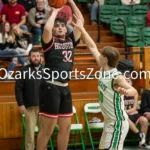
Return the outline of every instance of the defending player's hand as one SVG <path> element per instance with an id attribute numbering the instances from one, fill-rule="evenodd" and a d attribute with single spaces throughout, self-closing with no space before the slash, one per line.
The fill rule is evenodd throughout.
<path id="1" fill-rule="evenodd" d="M 125 88 L 117 87 L 119 88 L 115 88 L 115 91 L 122 95 L 127 95 L 128 93 L 126 89 Z"/>
<path id="2" fill-rule="evenodd" d="M 75 20 L 75 22 L 72 22 L 73 26 L 79 29 L 80 31 L 83 27 L 83 22 L 79 15 L 76 13 L 74 14 L 73 15 L 73 16 Z"/>

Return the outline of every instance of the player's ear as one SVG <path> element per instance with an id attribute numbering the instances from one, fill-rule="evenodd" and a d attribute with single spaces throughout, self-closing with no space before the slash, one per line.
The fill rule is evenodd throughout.
<path id="1" fill-rule="evenodd" d="M 105 62 L 108 63 L 108 61 L 107 57 L 103 57 L 105 58 Z"/>
<path id="2" fill-rule="evenodd" d="M 65 28 L 65 36 L 67 33 L 67 25 Z"/>
<path id="3" fill-rule="evenodd" d="M 52 35 L 54 36 L 55 35 L 54 28 L 52 30 Z"/>

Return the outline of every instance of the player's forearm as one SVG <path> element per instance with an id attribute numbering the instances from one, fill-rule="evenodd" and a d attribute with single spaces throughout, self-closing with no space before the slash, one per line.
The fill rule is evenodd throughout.
<path id="1" fill-rule="evenodd" d="M 134 107 L 126 111 L 128 113 L 126 114 L 134 113 L 136 111 L 136 107 L 135 109 Z"/>
<path id="2" fill-rule="evenodd" d="M 48 19 L 45 25 L 44 29 L 48 31 L 52 31 L 53 25 L 54 27 L 54 22 L 57 15 L 58 11 L 54 10 L 53 11 L 51 15 Z"/>
<path id="3" fill-rule="evenodd" d="M 84 41 L 88 47 L 90 49 L 97 48 L 96 44 L 95 43 L 92 39 L 87 32 L 83 26 L 81 29 L 82 37 Z"/>
<path id="4" fill-rule="evenodd" d="M 100 58 L 99 60 L 100 54 L 95 43 L 89 35 L 84 28 L 85 27 L 81 28 L 82 37 L 85 43 L 88 47 L 90 51 L 95 59 L 98 65 L 100 66 Z"/>
<path id="5" fill-rule="evenodd" d="M 128 91 L 127 92 L 126 96 L 134 96 L 138 95 L 137 90 L 134 88 L 130 88 L 126 90 Z"/>
<path id="6" fill-rule="evenodd" d="M 26 22 L 26 17 L 23 17 L 19 23 L 18 25 L 20 26 L 25 24 Z"/>

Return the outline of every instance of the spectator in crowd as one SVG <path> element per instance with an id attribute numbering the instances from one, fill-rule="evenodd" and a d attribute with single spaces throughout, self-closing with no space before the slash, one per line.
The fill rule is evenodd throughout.
<path id="1" fill-rule="evenodd" d="M 141 106 L 140 113 L 148 119 L 149 122 L 150 120 L 150 90 L 145 90 L 142 95 L 141 102 Z M 149 140 L 149 145 L 150 143 L 150 138 Z"/>
<path id="2" fill-rule="evenodd" d="M 39 119 L 38 115 L 39 111 L 39 90 L 40 84 L 42 80 L 40 79 L 38 79 L 40 74 L 42 78 L 43 71 L 43 67 L 41 63 L 41 59 L 39 51 L 37 49 L 33 49 L 29 52 L 29 56 L 30 64 L 24 67 L 20 70 L 21 74 L 21 79 L 17 79 L 16 81 L 15 88 L 15 92 L 17 103 L 18 103 L 19 111 L 21 114 L 25 114 L 25 123 L 26 127 L 25 138 L 25 150 L 34 150 L 34 130 L 36 125 L 39 125 Z M 30 76 L 29 70 L 31 70 L 32 75 L 33 73 L 34 78 Z M 24 76 L 25 73 L 25 78 Z"/>
<path id="3" fill-rule="evenodd" d="M 126 109 L 126 111 L 129 117 L 129 125 L 131 130 L 135 133 L 136 133 L 139 138 L 140 138 L 139 147 L 142 148 L 150 149 L 150 146 L 146 144 L 146 137 L 148 129 L 148 121 L 146 117 L 140 115 L 138 111 L 137 112 L 138 102 L 138 93 L 136 96 L 132 97 L 130 97 L 124 96 L 124 102 Z M 132 81 L 129 75 L 126 76 L 126 81 L 131 85 L 132 85 Z M 140 133 L 139 131 L 136 127 L 135 124 L 138 125 L 136 124 L 140 125 Z"/>
<path id="4" fill-rule="evenodd" d="M 2 22 L 2 17 L 0 13 L 0 26 Z"/>
<path id="5" fill-rule="evenodd" d="M 147 27 L 150 27 L 150 11 L 148 11 L 147 16 Z"/>
<path id="6" fill-rule="evenodd" d="M 50 11 L 51 9 L 48 3 L 48 0 L 44 0 L 44 2 L 45 6 L 44 6 L 46 11 Z"/>
<path id="7" fill-rule="evenodd" d="M 3 4 L 2 0 L 0 0 L 0 25 L 2 21 L 2 19 L 1 12 L 3 8 Z"/>
<path id="8" fill-rule="evenodd" d="M 41 37 L 41 34 L 42 36 L 44 26 L 49 16 L 49 11 L 46 11 L 44 7 L 44 0 L 36 0 L 36 7 L 31 9 L 29 13 L 28 20 L 31 26 L 32 26 L 32 30 L 34 34 L 33 43 L 35 45 L 39 45 L 41 40 L 40 41 Z"/>
<path id="9" fill-rule="evenodd" d="M 2 0 L 0 0 L 0 15 L 1 13 L 1 12 L 3 8 L 3 4 Z"/>
<path id="10" fill-rule="evenodd" d="M 17 24 L 12 24 L 11 27 L 11 36 L 13 40 L 12 39 L 13 48 L 15 48 L 18 53 L 28 55 L 30 51 L 31 50 L 33 45 L 32 42 L 32 38 L 30 33 L 24 30 L 23 31 L 20 27 L 19 28 Z"/>
<path id="11" fill-rule="evenodd" d="M 7 21 L 11 24 L 13 24 L 14 23 L 18 25 L 18 27 L 21 27 L 21 29 L 28 31 L 28 29 L 26 25 L 25 26 L 26 21 L 26 17 L 25 10 L 23 6 L 19 4 L 17 4 L 17 0 L 8 0 L 8 4 L 4 5 L 2 12 L 2 21 Z"/>
<path id="12" fill-rule="evenodd" d="M 133 5 L 140 4 L 140 0 L 121 0 L 121 3 L 124 5 Z"/>
<path id="13" fill-rule="evenodd" d="M 91 11 L 90 13 L 91 15 L 91 24 L 93 25 L 97 24 L 97 19 L 98 7 L 99 5 L 103 5 L 104 4 L 104 0 L 91 0 L 91 1 L 90 5 L 89 3 Z"/>
<path id="14" fill-rule="evenodd" d="M 19 54 L 19 53 L 15 51 L 16 50 L 9 48 L 11 47 L 11 43 L 12 39 L 9 35 L 10 28 L 10 24 L 8 22 L 4 22 L 1 24 L 0 39 L 0 56 L 9 56 L 7 55 L 15 56 Z M 20 57 L 19 58 L 15 57 L 0 57 L 0 60 L 7 60 L 11 61 L 10 65 L 8 67 L 8 75 L 9 75 L 10 71 L 13 71 L 17 64 L 18 60 L 19 60 L 20 63 L 24 65 L 24 58 Z"/>
<path id="15" fill-rule="evenodd" d="M 35 0 L 18 0 L 18 4 L 20 4 L 24 6 L 26 12 L 26 16 L 28 16 L 28 14 L 31 8 L 32 9 L 34 6 L 35 8 Z"/>

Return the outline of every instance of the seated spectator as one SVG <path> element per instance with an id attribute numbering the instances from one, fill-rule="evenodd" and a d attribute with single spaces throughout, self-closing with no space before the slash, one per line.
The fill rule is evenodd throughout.
<path id="1" fill-rule="evenodd" d="M 91 24 L 93 25 L 97 24 L 97 20 L 98 6 L 101 5 L 99 6 L 104 5 L 104 0 L 91 0 L 91 4 L 89 4 L 90 6 L 91 12 L 90 10 L 91 18 Z"/>
<path id="2" fill-rule="evenodd" d="M 14 47 L 19 54 L 23 54 L 28 55 L 30 51 L 31 50 L 33 45 L 32 42 L 32 38 L 30 33 L 26 31 L 21 29 L 22 28 L 19 28 L 17 24 L 12 24 L 11 27 L 11 34 L 10 34 L 13 40 L 12 39 L 13 49 Z"/>
<path id="3" fill-rule="evenodd" d="M 1 12 L 3 8 L 3 4 L 2 0 L 0 0 L 0 25 L 2 23 L 2 19 Z"/>
<path id="4" fill-rule="evenodd" d="M 150 27 L 150 11 L 148 11 L 147 16 L 147 27 Z"/>
<path id="5" fill-rule="evenodd" d="M 131 5 L 132 6 L 133 5 L 140 4 L 140 0 L 121 0 L 122 5 Z"/>
<path id="6" fill-rule="evenodd" d="M 10 49 L 11 45 L 11 40 L 12 40 L 9 35 L 10 28 L 10 24 L 8 22 L 4 22 L 1 24 L 0 39 L 0 56 L 6 56 L 10 55 L 13 56 L 17 56 L 19 53 L 13 49 Z M 0 57 L 0 60 L 7 60 L 11 61 L 10 65 L 8 67 L 8 75 L 10 71 L 13 71 L 17 64 L 18 60 L 19 60 L 20 63 L 24 65 L 24 58 L 20 57 L 19 58 L 15 57 Z"/>
<path id="7" fill-rule="evenodd" d="M 32 9 L 34 6 L 35 8 L 35 0 L 18 0 L 18 4 L 22 5 L 23 6 L 24 6 L 26 12 L 26 16 L 28 16 L 28 14 L 31 8 Z"/>
<path id="8" fill-rule="evenodd" d="M 0 13 L 0 25 L 2 22 L 2 17 Z"/>
<path id="9" fill-rule="evenodd" d="M 146 117 L 140 115 L 138 111 L 137 112 L 138 100 L 138 95 L 134 96 L 136 97 L 128 97 L 124 96 L 124 101 L 126 109 L 126 111 L 129 117 L 129 125 L 130 129 L 138 135 L 140 139 L 141 139 L 139 143 L 139 147 L 142 148 L 150 149 L 150 146 L 146 144 L 146 137 L 148 129 L 148 121 Z M 126 79 L 129 84 L 132 85 L 132 81 L 130 77 L 128 76 L 130 75 L 126 76 Z M 140 125 L 140 133 L 138 130 L 135 125 L 135 124 L 138 125 L 136 124 Z"/>
<path id="10" fill-rule="evenodd" d="M 140 113 L 148 119 L 149 122 L 150 120 L 150 90 L 147 90 L 143 92 L 141 100 L 141 106 Z M 149 142 L 150 144 L 150 140 L 149 138 Z"/>
<path id="11" fill-rule="evenodd" d="M 1 13 L 1 12 L 3 8 L 3 4 L 2 0 L 0 0 L 0 15 Z"/>
<path id="12" fill-rule="evenodd" d="M 29 22 L 32 27 L 32 30 L 34 34 L 33 43 L 35 45 L 39 45 L 41 41 L 40 38 L 41 40 L 41 36 L 43 32 L 43 30 L 45 23 L 47 20 L 49 16 L 49 12 L 45 10 L 44 5 L 44 0 L 36 0 L 36 7 L 31 9 L 29 12 L 28 19 Z"/>
<path id="13" fill-rule="evenodd" d="M 23 6 L 19 4 L 17 4 L 17 0 L 8 0 L 8 4 L 4 5 L 2 12 L 2 21 L 6 21 L 10 23 L 10 24 L 14 24 L 14 23 L 18 25 L 18 27 L 21 27 L 21 29 L 28 31 L 28 29 L 26 25 L 25 26 L 26 21 L 26 17 L 25 10 Z"/>
<path id="14" fill-rule="evenodd" d="M 48 3 L 48 0 L 44 0 L 44 2 L 45 6 L 44 6 L 46 11 L 50 11 L 51 9 Z"/>

